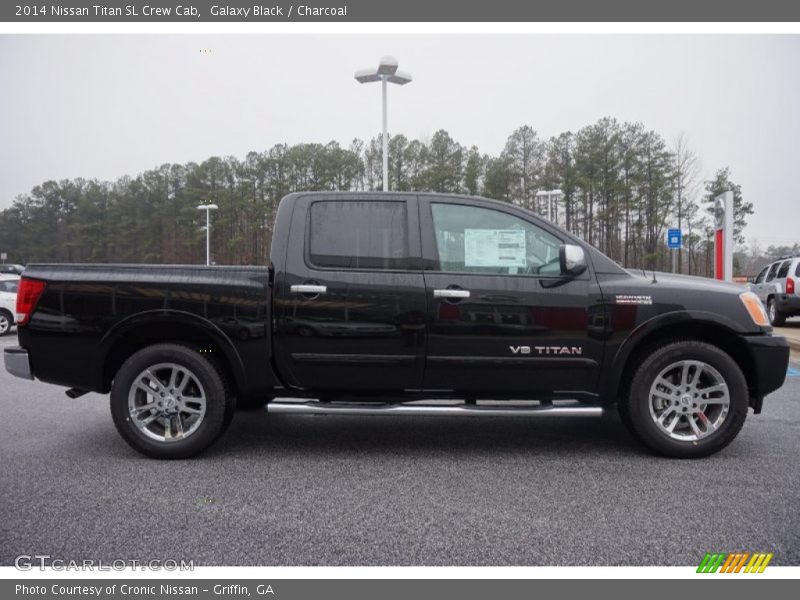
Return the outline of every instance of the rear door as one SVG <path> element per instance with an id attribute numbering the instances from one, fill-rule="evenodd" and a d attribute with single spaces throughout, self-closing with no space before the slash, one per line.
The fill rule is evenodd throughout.
<path id="1" fill-rule="evenodd" d="M 276 358 L 279 369 L 294 387 L 345 392 L 398 391 L 421 388 L 424 364 L 425 336 L 425 291 L 421 265 L 417 201 L 415 196 L 383 195 L 377 196 L 357 195 L 352 197 L 312 195 L 298 197 L 293 211 L 285 269 L 275 288 Z"/>
<path id="2" fill-rule="evenodd" d="M 428 301 L 428 347 L 424 385 L 428 390 L 449 390 L 490 394 L 525 394 L 555 391 L 594 391 L 603 350 L 602 336 L 590 336 L 591 325 L 602 320 L 602 298 L 590 270 L 574 278 L 561 277 L 558 256 L 559 245 L 564 241 L 557 230 L 521 211 L 480 200 L 462 199 L 447 201 L 421 197 L 420 201 L 426 290 Z"/>

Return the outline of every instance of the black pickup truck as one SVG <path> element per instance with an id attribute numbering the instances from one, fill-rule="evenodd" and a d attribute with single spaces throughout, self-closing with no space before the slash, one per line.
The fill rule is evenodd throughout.
<path id="1" fill-rule="evenodd" d="M 184 458 L 206 449 L 223 433 L 236 408 L 265 407 L 273 413 L 380 414 L 499 416 L 599 416 L 616 404 L 626 425 L 646 446 L 668 457 L 702 457 L 724 448 L 740 431 L 750 407 L 759 414 L 764 396 L 783 385 L 790 353 L 785 338 L 773 336 L 759 298 L 737 286 L 699 278 L 626 270 L 580 239 L 517 206 L 481 198 L 411 193 L 296 193 L 282 199 L 277 213 L 268 267 L 34 264 L 24 270 L 18 296 L 19 346 L 5 349 L 5 368 L 15 375 L 69 387 L 72 398 L 88 391 L 110 394 L 111 415 L 121 436 L 138 451 L 156 458 Z"/>

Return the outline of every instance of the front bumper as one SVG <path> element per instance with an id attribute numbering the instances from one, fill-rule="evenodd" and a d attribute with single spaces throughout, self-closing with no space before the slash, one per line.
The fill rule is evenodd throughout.
<path id="1" fill-rule="evenodd" d="M 22 347 L 17 346 L 4 348 L 4 360 L 6 370 L 11 374 L 17 377 L 32 380 L 34 379 L 30 363 L 28 351 Z"/>
<path id="2" fill-rule="evenodd" d="M 764 396 L 780 388 L 785 381 L 789 360 L 789 344 L 783 336 L 763 335 L 754 335 L 752 336 L 742 336 L 753 364 L 754 370 L 750 383 L 751 404 L 756 412 L 760 412 L 761 404 Z"/>

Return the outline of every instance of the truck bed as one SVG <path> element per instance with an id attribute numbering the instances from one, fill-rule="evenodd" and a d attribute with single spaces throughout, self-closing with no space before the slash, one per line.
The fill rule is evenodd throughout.
<path id="1" fill-rule="evenodd" d="M 32 368 L 34 376 L 44 381 L 104 393 L 108 391 L 119 361 L 138 345 L 145 345 L 150 339 L 173 335 L 176 341 L 190 343 L 205 354 L 223 353 L 231 366 L 228 376 L 242 395 L 266 393 L 278 383 L 270 368 L 271 346 L 270 331 L 269 272 L 268 267 L 123 264 L 32 264 L 26 268 L 24 277 L 46 281 L 47 286 L 28 325 L 19 331 L 20 345 L 34 349 Z"/>

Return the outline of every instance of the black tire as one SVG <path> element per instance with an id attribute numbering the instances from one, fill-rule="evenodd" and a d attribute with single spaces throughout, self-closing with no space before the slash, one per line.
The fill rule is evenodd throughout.
<path id="1" fill-rule="evenodd" d="M 749 404 L 746 379 L 736 362 L 724 351 L 713 345 L 698 341 L 686 340 L 670 342 L 663 346 L 652 348 L 636 367 L 627 393 L 620 403 L 620 412 L 623 421 L 640 441 L 652 450 L 664 456 L 678 458 L 700 458 L 716 453 L 730 444 L 740 431 L 746 418 Z M 686 360 L 703 362 L 717 371 L 726 384 L 729 397 L 728 413 L 715 431 L 694 441 L 677 440 L 661 429 L 656 423 L 650 409 L 650 392 L 651 386 L 660 373 L 671 365 Z"/>
<path id="2" fill-rule="evenodd" d="M 235 408 L 235 399 L 228 393 L 223 374 L 217 366 L 192 348 L 177 344 L 157 344 L 145 348 L 135 353 L 121 367 L 114 378 L 110 396 L 110 405 L 113 421 L 119 433 L 132 448 L 149 457 L 160 459 L 181 459 L 196 455 L 208 448 L 222 435 L 230 422 Z M 149 438 L 132 420 L 128 402 L 130 392 L 135 380 L 144 370 L 163 363 L 175 364 L 188 371 L 201 384 L 205 394 L 205 414 L 195 430 L 182 439 L 171 441 L 160 441 Z"/>
<path id="3" fill-rule="evenodd" d="M 12 326 L 14 322 L 14 317 L 8 311 L 4 310 L 0 310 L 0 336 L 8 335 L 11 331 Z"/>
<path id="4" fill-rule="evenodd" d="M 780 327 L 784 325 L 786 320 L 786 315 L 778 310 L 776 301 L 773 297 L 768 300 L 767 310 L 770 322 L 772 326 Z"/>

